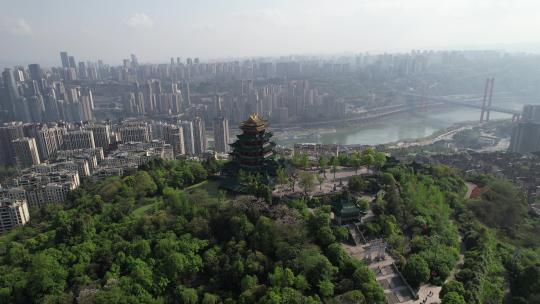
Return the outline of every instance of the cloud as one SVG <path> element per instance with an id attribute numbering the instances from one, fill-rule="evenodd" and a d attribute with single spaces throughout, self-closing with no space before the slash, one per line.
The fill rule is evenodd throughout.
<path id="1" fill-rule="evenodd" d="M 143 13 L 137 13 L 128 18 L 128 19 L 126 23 L 129 27 L 138 29 L 141 28 L 148 28 L 152 27 L 154 23 L 152 19 L 147 14 Z"/>
<path id="2" fill-rule="evenodd" d="M 31 35 L 33 31 L 31 27 L 24 18 L 20 18 L 16 20 L 8 27 L 9 31 L 12 35 L 21 36 Z"/>

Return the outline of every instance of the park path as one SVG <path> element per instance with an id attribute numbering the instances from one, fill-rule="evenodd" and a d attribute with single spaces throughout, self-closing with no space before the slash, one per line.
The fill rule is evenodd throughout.
<path id="1" fill-rule="evenodd" d="M 465 195 L 465 198 L 468 199 L 471 197 L 472 192 L 477 186 L 476 184 L 469 182 L 465 182 L 465 183 L 467 187 L 467 191 Z"/>

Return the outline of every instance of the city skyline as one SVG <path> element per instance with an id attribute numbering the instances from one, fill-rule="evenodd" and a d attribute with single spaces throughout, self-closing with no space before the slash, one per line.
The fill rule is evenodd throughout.
<path id="1" fill-rule="evenodd" d="M 373 1 L 274 1 L 270 3 L 255 1 L 157 1 L 117 1 L 113 3 L 102 1 L 86 3 L 58 0 L 47 2 L 25 0 L 2 5 L 0 16 L 0 39 L 9 47 L 0 49 L 0 67 L 39 62 L 44 66 L 58 66 L 58 51 L 64 49 L 86 61 L 100 58 L 109 63 L 121 61 L 127 54 L 136 53 L 143 62 L 161 62 L 170 57 L 231 58 L 258 56 L 277 56 L 295 54 L 334 54 L 368 52 L 397 52 L 415 49 L 501 49 L 534 52 L 540 51 L 540 43 L 534 34 L 540 32 L 540 26 L 537 22 L 540 13 L 540 3 L 530 0 L 508 1 L 437 1 L 417 0 L 404 2 L 395 0 Z"/>

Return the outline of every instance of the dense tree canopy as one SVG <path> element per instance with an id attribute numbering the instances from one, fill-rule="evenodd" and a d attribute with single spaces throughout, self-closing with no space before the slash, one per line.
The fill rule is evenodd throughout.
<path id="1" fill-rule="evenodd" d="M 28 225 L 11 233 L 8 237 L 0 239 L 0 293 L 0 303 L 157 303 L 317 303 L 337 301 L 344 303 L 385 303 L 385 297 L 373 274 L 364 264 L 349 257 L 337 242 L 335 231 L 331 226 L 329 209 L 325 207 L 315 209 L 313 213 L 306 212 L 305 205 L 299 204 L 297 210 L 289 209 L 286 213 L 294 215 L 292 221 L 282 221 L 266 208 L 249 207 L 253 198 L 236 198 L 232 201 L 220 200 L 197 187 L 187 190 L 187 186 L 203 181 L 207 175 L 206 170 L 199 163 L 187 161 L 154 162 L 131 175 L 123 178 L 114 177 L 95 184 L 88 184 L 75 191 L 66 206 L 52 206 L 44 210 Z M 290 208 L 283 205 L 275 208 Z"/>
<path id="2" fill-rule="evenodd" d="M 232 196 L 218 190 L 213 175 L 222 164 L 211 162 L 182 161 L 154 161 L 127 177 L 112 177 L 97 183 L 89 183 L 72 192 L 66 204 L 49 206 L 36 213 L 30 223 L 0 238 L 0 303 L 259 303 L 386 303 L 385 296 L 374 275 L 364 263 L 350 257 L 340 243 L 348 239 L 347 229 L 331 224 L 330 197 L 283 199 L 280 204 L 268 204 L 251 196 Z M 465 185 L 458 172 L 450 167 L 410 165 L 387 163 L 385 154 L 369 149 L 358 155 L 362 164 L 378 169 L 365 176 L 352 177 L 348 187 L 358 196 L 365 191 L 376 194 L 372 204 L 362 201 L 362 209 L 373 206 L 373 217 L 360 226 L 367 237 L 383 237 L 408 282 L 415 287 L 427 282 L 443 285 L 440 296 L 443 303 L 501 303 L 506 298 L 512 303 L 540 303 L 540 259 L 536 241 L 538 221 L 527 214 L 522 194 L 511 184 L 492 177 L 482 177 L 483 196 L 470 201 L 464 199 Z M 312 173 L 300 173 L 290 164 L 278 169 L 277 183 L 301 186 L 307 193 L 325 178 L 323 173 L 318 180 Z M 252 194 L 271 202 L 271 188 L 259 175 L 240 172 L 238 177 Z M 356 166 L 349 156 L 341 155 L 314 163 L 322 169 L 330 166 L 335 173 L 338 165 Z M 297 167 L 308 168 L 314 165 L 304 154 L 293 159 Z M 343 191 L 338 197 L 353 198 L 351 192 Z M 457 265 L 460 252 L 463 256 L 463 265 Z"/>

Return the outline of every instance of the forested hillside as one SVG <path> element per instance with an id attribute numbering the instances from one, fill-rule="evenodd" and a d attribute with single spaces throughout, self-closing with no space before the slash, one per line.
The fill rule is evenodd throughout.
<path id="1" fill-rule="evenodd" d="M 303 212 L 282 205 L 270 208 L 248 208 L 252 198 L 225 198 L 222 193 L 209 195 L 203 186 L 185 187 L 205 181 L 208 172 L 198 162 L 176 161 L 164 163 L 154 163 L 132 175 L 122 178 L 109 178 L 97 184 L 85 185 L 73 193 L 67 206 L 50 206 L 34 217 L 29 225 L 0 238 L 0 303 L 115 303 L 322 303 L 385 303 L 385 298 L 371 271 L 362 263 L 348 257 L 337 242 L 330 224 L 329 208 L 322 207 L 310 212 Z M 287 214 L 288 221 L 283 221 L 279 214 Z"/>
<path id="2" fill-rule="evenodd" d="M 268 203 L 253 196 L 229 195 L 218 189 L 217 182 L 208 176 L 216 171 L 215 166 L 191 161 L 159 161 L 146 166 L 124 178 L 112 177 L 95 184 L 86 184 L 72 193 L 68 204 L 50 206 L 35 214 L 29 224 L 0 237 L 0 303 L 331 303 L 386 303 L 385 296 L 374 275 L 364 263 L 350 257 L 339 243 L 349 241 L 346 229 L 331 225 L 330 202 L 340 197 L 283 199 Z M 369 177 L 355 176 L 349 190 L 357 194 L 363 192 L 377 197 L 371 205 L 373 216 L 361 226 L 366 237 L 384 238 L 397 265 L 413 289 L 428 283 L 443 286 L 440 296 L 443 304 L 523 303 L 540 303 L 539 219 L 529 215 L 522 195 L 511 183 L 488 176 L 466 176 L 455 170 L 444 166 L 424 166 L 393 163 L 380 168 Z M 481 195 L 473 199 L 465 199 L 465 179 L 476 183 L 482 190 Z"/>

